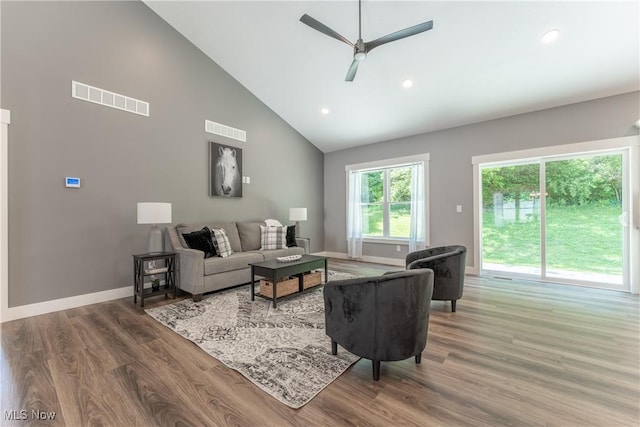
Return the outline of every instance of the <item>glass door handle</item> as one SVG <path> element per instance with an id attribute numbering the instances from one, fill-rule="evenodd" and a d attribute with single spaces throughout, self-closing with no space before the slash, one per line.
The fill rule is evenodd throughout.
<path id="1" fill-rule="evenodd" d="M 629 213 L 627 212 L 622 212 L 624 213 L 620 214 L 618 219 L 619 219 L 620 224 L 624 227 L 628 227 L 629 225 Z"/>

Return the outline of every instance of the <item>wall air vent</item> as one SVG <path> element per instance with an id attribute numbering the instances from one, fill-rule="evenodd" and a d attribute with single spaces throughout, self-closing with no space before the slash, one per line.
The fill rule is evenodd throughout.
<path id="1" fill-rule="evenodd" d="M 126 96 L 88 85 L 80 82 L 72 81 L 72 97 L 78 99 L 125 111 L 149 117 L 149 103 Z"/>
<path id="2" fill-rule="evenodd" d="M 244 142 L 246 142 L 246 131 L 238 129 L 225 125 L 208 120 L 205 120 L 205 131 L 210 133 L 223 136 Z"/>

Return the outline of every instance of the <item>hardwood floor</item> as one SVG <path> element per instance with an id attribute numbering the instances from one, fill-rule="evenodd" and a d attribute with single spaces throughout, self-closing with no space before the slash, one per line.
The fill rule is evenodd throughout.
<path id="1" fill-rule="evenodd" d="M 362 359 L 300 410 L 290 409 L 257 388 L 252 383 L 146 315 L 130 298 L 3 323 L 0 355 L 2 425 L 90 426 L 155 426 L 178 425 L 209 426 L 334 426 L 459 425 L 637 426 L 640 422 L 640 314 L 639 297 L 617 292 L 528 282 L 466 277 L 464 297 L 458 302 L 457 313 L 451 313 L 449 303 L 432 301 L 428 343 L 419 366 L 412 360 L 382 363 L 380 382 L 372 381 L 371 362 Z M 396 267 L 330 259 L 329 268 L 361 275 L 376 275 Z M 32 420 L 32 410 L 57 413 L 53 421 Z M 173 302 L 159 297 L 146 301 L 148 307 Z"/>

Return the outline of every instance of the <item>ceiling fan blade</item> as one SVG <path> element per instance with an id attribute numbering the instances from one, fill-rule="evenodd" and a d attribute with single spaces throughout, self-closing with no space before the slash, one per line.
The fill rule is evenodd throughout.
<path id="1" fill-rule="evenodd" d="M 429 21 L 410 27 L 406 28 L 379 38 L 374 40 L 370 42 L 365 42 L 365 51 L 368 52 L 377 47 L 384 44 L 418 34 L 433 29 L 433 21 Z"/>
<path id="2" fill-rule="evenodd" d="M 345 81 L 351 82 L 354 80 L 359 64 L 360 61 L 354 59 L 349 69 L 345 78 Z"/>
<path id="3" fill-rule="evenodd" d="M 355 45 L 344 37 L 335 31 L 305 13 L 299 20 L 314 29 L 324 34 L 334 38 L 343 42 L 353 47 Z"/>

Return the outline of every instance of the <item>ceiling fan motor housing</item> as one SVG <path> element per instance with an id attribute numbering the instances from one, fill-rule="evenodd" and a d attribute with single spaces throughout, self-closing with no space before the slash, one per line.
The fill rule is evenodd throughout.
<path id="1" fill-rule="evenodd" d="M 356 43 L 354 47 L 354 59 L 360 61 L 365 59 L 367 55 L 367 54 L 364 43 L 362 39 L 359 39 Z"/>

